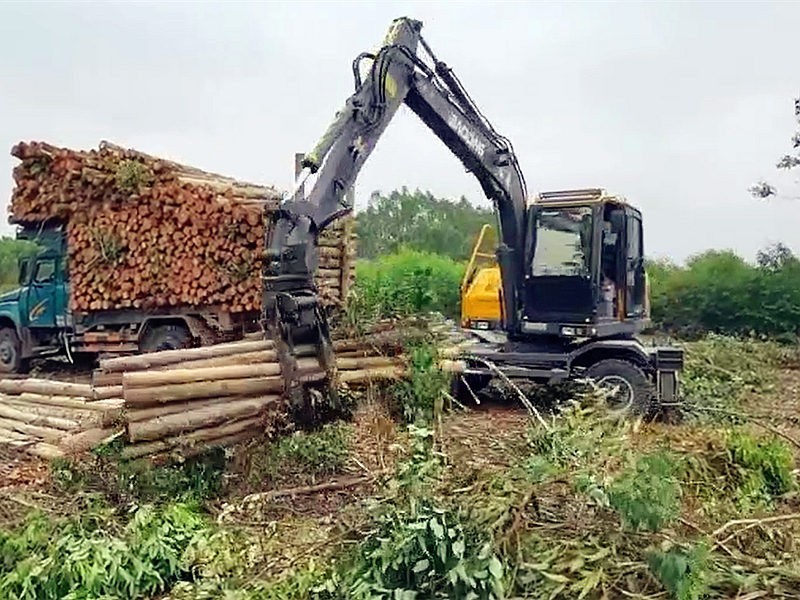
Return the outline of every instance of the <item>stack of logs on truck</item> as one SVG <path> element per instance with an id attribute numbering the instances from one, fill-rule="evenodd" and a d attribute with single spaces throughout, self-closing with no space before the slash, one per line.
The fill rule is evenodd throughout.
<path id="1" fill-rule="evenodd" d="M 21 267 L 20 288 L 0 296 L 0 372 L 22 371 L 30 357 L 61 352 L 69 356 L 145 352 L 232 341 L 257 328 L 261 305 L 261 266 L 272 218 L 281 196 L 276 188 L 246 183 L 106 143 L 95 150 L 76 151 L 38 142 L 16 144 L 11 153 L 22 162 L 14 169 L 15 186 L 10 207 L 10 221 L 18 226 L 18 237 L 37 242 L 38 252 Z M 355 245 L 354 220 L 342 220 L 321 237 L 317 284 L 328 307 L 337 307 L 347 294 L 354 272 Z"/>

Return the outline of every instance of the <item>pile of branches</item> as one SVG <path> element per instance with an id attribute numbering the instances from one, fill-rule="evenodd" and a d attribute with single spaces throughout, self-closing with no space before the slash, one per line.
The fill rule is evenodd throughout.
<path id="1" fill-rule="evenodd" d="M 216 306 L 236 314 L 260 309 L 261 286 L 260 275 L 269 218 L 281 198 L 276 188 L 246 183 L 103 142 L 97 150 L 77 151 L 38 142 L 22 143 L 15 145 L 11 154 L 22 161 L 14 170 L 15 187 L 10 207 L 12 221 L 32 227 L 66 224 L 71 290 L 70 307 L 76 311 L 183 306 Z M 349 281 L 350 235 L 343 239 L 343 224 L 321 241 L 323 259 L 318 280 L 325 298 L 338 300 Z"/>

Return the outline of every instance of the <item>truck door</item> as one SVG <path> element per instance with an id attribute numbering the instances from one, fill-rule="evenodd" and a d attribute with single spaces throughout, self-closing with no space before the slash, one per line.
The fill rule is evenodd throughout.
<path id="1" fill-rule="evenodd" d="M 27 315 L 28 326 L 32 328 L 50 328 L 55 327 L 56 309 L 57 261 L 56 257 L 39 257 L 34 264 L 28 292 Z"/>

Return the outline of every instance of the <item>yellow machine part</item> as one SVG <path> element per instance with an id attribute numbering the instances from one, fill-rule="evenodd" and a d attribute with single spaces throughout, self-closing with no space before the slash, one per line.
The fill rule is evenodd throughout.
<path id="1" fill-rule="evenodd" d="M 500 297 L 501 285 L 501 275 L 498 265 L 478 270 L 462 296 L 462 326 L 468 327 L 486 323 L 485 328 L 494 328 L 499 324 L 501 317 Z"/>
<path id="2" fill-rule="evenodd" d="M 500 295 L 501 291 L 501 276 L 499 267 L 496 263 L 494 256 L 494 247 L 496 243 L 491 226 L 487 224 L 483 226 L 477 238 L 461 284 L 461 327 L 468 328 L 493 329 L 500 325 L 501 317 Z"/>

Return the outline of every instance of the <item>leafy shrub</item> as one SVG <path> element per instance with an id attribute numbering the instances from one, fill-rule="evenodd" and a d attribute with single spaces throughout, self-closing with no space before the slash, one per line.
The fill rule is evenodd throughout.
<path id="1" fill-rule="evenodd" d="M 207 532 L 203 519 L 188 505 L 174 504 L 162 509 L 145 506 L 136 510 L 128 523 L 117 530 L 107 516 L 93 515 L 79 519 L 50 521 L 41 515 L 34 515 L 21 529 L 10 532 L 0 531 L 0 554 L 3 558 L 0 574 L 0 597 L 22 600 L 72 600 L 107 597 L 121 600 L 148 597 L 164 592 L 175 581 L 191 576 L 191 566 L 183 562 L 183 554 L 197 537 Z"/>
<path id="2" fill-rule="evenodd" d="M 734 468 L 733 474 L 740 504 L 749 505 L 769 504 L 777 497 L 791 491 L 796 486 L 793 472 L 794 462 L 792 451 L 784 442 L 775 438 L 767 439 L 760 439 L 740 430 L 734 430 L 728 435 L 727 448 L 729 459 Z"/>
<path id="3" fill-rule="evenodd" d="M 250 479 L 258 479 L 280 480 L 285 476 L 295 474 L 304 474 L 314 478 L 319 476 L 333 474 L 341 470 L 350 453 L 351 428 L 343 424 L 327 424 L 314 431 L 300 431 L 266 444 L 252 452 L 252 465 L 250 471 Z"/>
<path id="4" fill-rule="evenodd" d="M 441 408 L 443 404 L 443 397 L 449 382 L 449 376 L 439 368 L 437 348 L 430 344 L 421 343 L 408 348 L 409 362 L 409 372 L 408 377 L 395 384 L 393 395 L 406 422 L 425 421 L 431 419 Z"/>
<path id="5" fill-rule="evenodd" d="M 379 318 L 436 312 L 452 317 L 457 316 L 459 308 L 459 289 L 465 266 L 445 256 L 404 249 L 394 254 L 383 256 L 371 261 L 359 261 L 356 267 L 356 280 L 350 301 L 356 304 L 359 314 Z"/>
<path id="6" fill-rule="evenodd" d="M 100 492 L 114 500 L 129 499 L 146 502 L 165 502 L 179 499 L 185 501 L 200 501 L 214 496 L 221 490 L 223 473 L 226 461 L 224 451 L 218 448 L 180 463 L 154 466 L 148 460 L 118 461 L 113 454 L 96 456 L 91 459 L 82 456 L 80 460 L 58 459 L 52 463 L 53 480 L 61 491 L 70 492 L 82 489 Z"/>
<path id="7" fill-rule="evenodd" d="M 685 336 L 696 336 L 706 331 L 734 335 L 748 335 L 755 334 L 780 337 L 796 341 L 800 328 L 800 263 L 784 246 L 769 248 L 759 254 L 759 265 L 750 265 L 731 251 L 708 251 L 692 257 L 683 268 L 663 260 L 648 264 L 648 273 L 651 284 L 651 310 L 654 323 L 661 328 Z"/>
<path id="8" fill-rule="evenodd" d="M 747 391 L 765 391 L 775 379 L 775 368 L 786 357 L 786 351 L 777 344 L 711 334 L 700 340 L 686 345 L 685 363 L 682 375 L 683 392 L 688 401 L 689 410 L 696 409 L 695 416 L 701 420 L 732 420 L 731 411 L 735 409 Z"/>
<path id="9" fill-rule="evenodd" d="M 708 570 L 707 566 L 708 550 L 704 545 L 698 545 L 688 549 L 676 548 L 651 553 L 648 558 L 648 563 L 651 571 L 675 600 L 699 600 L 705 597 L 707 589 L 707 581 Z"/>
<path id="10" fill-rule="evenodd" d="M 619 512 L 624 524 L 634 529 L 657 531 L 677 517 L 680 510 L 680 487 L 675 475 L 674 460 L 665 454 L 660 453 L 640 456 L 634 467 L 619 476 L 608 489 L 608 498 L 611 506 Z"/>
<path id="11" fill-rule="evenodd" d="M 18 261 L 22 258 L 34 255 L 38 251 L 38 246 L 32 242 L 3 237 L 0 240 L 0 291 L 17 288 L 19 277 Z"/>

